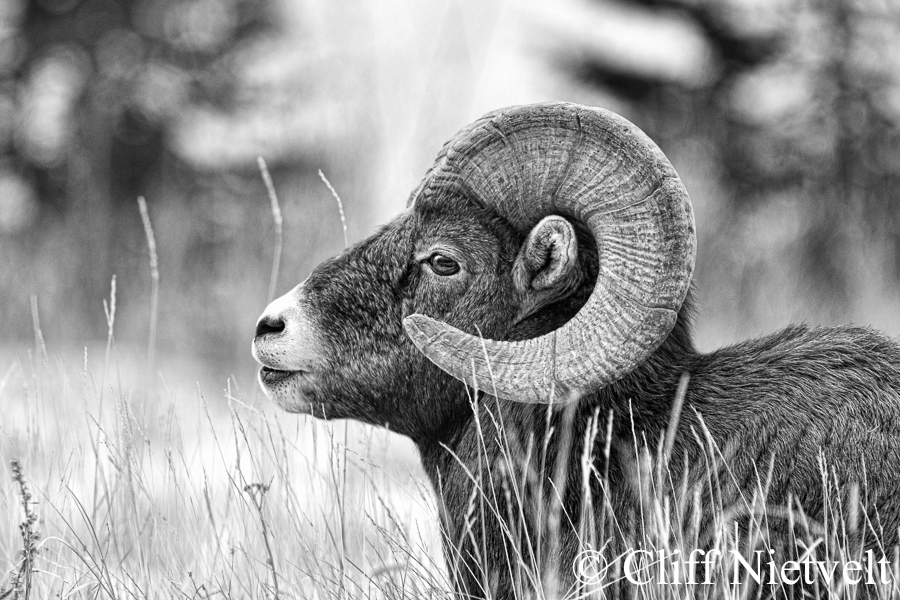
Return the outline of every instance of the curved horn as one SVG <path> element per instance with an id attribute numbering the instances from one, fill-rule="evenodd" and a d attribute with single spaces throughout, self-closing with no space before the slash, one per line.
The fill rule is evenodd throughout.
<path id="1" fill-rule="evenodd" d="M 445 145 L 437 160 L 410 200 L 437 188 L 450 185 L 496 211 L 524 233 L 546 215 L 559 214 L 582 221 L 594 235 L 599 253 L 599 270 L 595 287 L 588 301 L 573 318 L 554 332 L 528 340 L 511 342 L 482 339 L 418 313 L 404 319 L 405 330 L 420 351 L 444 371 L 461 380 L 506 399 L 527 402 L 543 402 L 593 391 L 618 379 L 648 357 L 671 331 L 691 281 L 695 252 L 693 215 L 687 192 L 667 158 L 645 134 L 627 120 L 607 110 L 566 103 L 549 103 L 499 109 L 463 129 Z"/>

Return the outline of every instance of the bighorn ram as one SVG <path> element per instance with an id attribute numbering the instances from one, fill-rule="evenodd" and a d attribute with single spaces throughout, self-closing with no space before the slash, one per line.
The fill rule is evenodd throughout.
<path id="1" fill-rule="evenodd" d="M 466 127 L 449 141 L 410 198 L 407 210 L 374 235 L 317 267 L 307 280 L 270 305 L 258 321 L 253 349 L 265 393 L 285 410 L 328 418 L 353 418 L 403 433 L 415 441 L 441 507 L 446 555 L 461 593 L 502 598 L 541 586 L 550 570 L 561 593 L 576 585 L 571 566 L 586 543 L 626 546 L 642 526 L 645 488 L 635 475 L 650 456 L 664 461 L 665 483 L 659 491 L 696 490 L 680 496 L 700 522 L 722 521 L 762 491 L 767 505 L 809 522 L 832 523 L 833 500 L 854 517 L 849 538 L 865 547 L 896 544 L 900 515 L 900 346 L 879 333 L 860 327 L 793 328 L 706 354 L 695 352 L 691 336 L 691 283 L 695 253 L 694 221 L 688 195 L 673 167 L 653 142 L 634 125 L 609 111 L 566 103 L 547 103 L 496 110 Z M 676 392 L 687 373 L 686 394 Z"/>

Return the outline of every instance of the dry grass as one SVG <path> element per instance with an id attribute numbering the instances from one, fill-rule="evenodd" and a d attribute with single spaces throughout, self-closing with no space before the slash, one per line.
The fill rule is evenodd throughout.
<path id="1" fill-rule="evenodd" d="M 4 358 L 0 372 L 0 402 L 5 408 L 0 428 L 0 451 L 16 461 L 0 468 L 0 564 L 7 573 L 0 584 L 20 598 L 238 598 L 429 597 L 444 589 L 433 502 L 414 460 L 402 461 L 395 457 L 412 455 L 407 443 L 385 432 L 351 424 L 346 463 L 336 462 L 344 453 L 331 425 L 277 413 L 254 390 L 229 379 L 215 392 L 165 377 L 169 366 L 163 363 L 156 397 L 147 396 L 139 360 L 114 349 L 107 368 L 102 347 L 78 357 L 52 354 L 47 362 L 26 356 Z"/>
<path id="2" fill-rule="evenodd" d="M 281 413 L 260 397 L 254 382 L 230 378 L 215 392 L 180 375 L 176 364 L 161 360 L 156 386 L 145 386 L 141 355 L 116 348 L 112 334 L 106 346 L 84 350 L 83 356 L 45 352 L 39 335 L 34 353 L 6 357 L 0 365 L 0 404 L 5 407 L 0 450 L 13 461 L 0 470 L 0 559 L 7 570 L 0 597 L 26 598 L 446 598 L 458 572 L 443 565 L 435 501 L 409 442 L 383 431 L 352 423 L 335 425 Z M 792 540 L 793 549 L 833 564 L 862 556 L 856 533 L 877 534 L 854 505 L 861 495 L 828 483 L 828 467 L 821 465 L 831 513 L 827 523 L 811 523 L 799 508 L 780 513 L 767 504 L 769 473 L 758 474 L 756 487 L 729 505 L 722 491 L 732 485 L 727 448 L 719 448 L 705 429 L 692 432 L 707 452 L 697 486 L 671 474 L 672 433 L 677 426 L 682 386 L 668 433 L 655 443 L 635 441 L 632 486 L 640 500 L 636 521 L 624 524 L 610 503 L 592 493 L 591 482 L 606 490 L 608 473 L 598 473 L 594 455 L 558 456 L 548 469 L 561 482 L 561 466 L 572 460 L 582 465 L 581 490 L 584 504 L 577 551 L 612 551 L 605 538 L 614 533 L 639 548 L 669 557 L 700 547 L 718 550 L 723 558 L 712 563 L 717 585 L 633 586 L 640 598 L 743 598 L 749 586 L 729 587 L 736 549 L 743 557 L 774 545 L 770 537 L 771 519 L 789 519 L 802 534 Z M 494 515 L 507 516 L 508 570 L 519 584 L 518 598 L 605 598 L 622 577 L 621 562 L 576 589 L 561 585 L 554 570 L 571 566 L 558 564 L 561 524 L 574 520 L 558 500 L 567 492 L 563 486 L 548 490 L 553 501 L 547 507 L 537 553 L 526 551 L 529 531 L 514 525 L 541 479 L 528 474 L 530 455 L 523 457 L 521 442 L 487 432 L 506 431 L 499 415 L 488 415 L 492 423 L 483 423 L 482 450 L 486 462 L 493 444 L 500 444 L 500 463 L 470 471 L 471 492 L 466 535 L 477 541 L 482 523 Z M 595 413 L 584 437 L 590 447 L 611 448 L 606 417 Z M 855 598 L 857 591 L 816 578 L 814 596 Z M 710 519 L 700 516 L 698 495 L 710 490 L 715 508 Z M 484 560 L 480 576 L 489 592 L 492 578 Z M 880 586 L 878 597 L 895 597 L 894 586 Z M 570 445 L 565 426 L 549 434 L 563 436 L 563 448 Z M 653 558 L 641 564 L 653 573 L 660 561 Z M 895 581 L 900 570 L 895 557 L 890 566 Z M 107 314 L 114 315 L 112 293 Z"/>

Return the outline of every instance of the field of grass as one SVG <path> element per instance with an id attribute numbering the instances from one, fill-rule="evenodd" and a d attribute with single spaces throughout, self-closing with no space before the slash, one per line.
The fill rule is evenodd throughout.
<path id="1" fill-rule="evenodd" d="M 5 459 L 0 467 L 0 564 L 4 570 L 0 597 L 61 598 L 237 598 L 428 597 L 445 588 L 433 497 L 421 475 L 415 451 L 409 442 L 387 432 L 352 423 L 325 423 L 280 412 L 262 396 L 252 378 L 202 382 L 201 369 L 160 358 L 156 373 L 148 376 L 142 350 L 99 346 L 80 353 L 41 347 L 40 341 L 34 350 L 3 354 L 0 366 L 0 453 Z"/>
<path id="2" fill-rule="evenodd" d="M 0 452 L 5 459 L 0 469 L 0 557 L 5 570 L 0 598 L 444 598 L 452 588 L 442 556 L 435 501 L 410 441 L 383 430 L 349 422 L 327 423 L 281 412 L 262 396 L 250 375 L 205 381 L 202 368 L 160 356 L 154 372 L 148 374 L 145 349 L 98 345 L 78 352 L 46 348 L 38 329 L 34 348 L 0 355 Z M 743 556 L 768 545 L 765 532 L 772 513 L 767 514 L 765 473 L 756 491 L 744 499 L 751 515 L 750 540 L 738 539 L 733 508 L 720 504 L 709 521 L 696 512 L 696 493 L 666 478 L 658 460 L 666 454 L 664 440 L 656 457 L 642 451 L 636 469 L 642 501 L 639 548 L 686 557 L 707 533 L 723 556 L 713 567 L 718 578 L 729 579 L 736 561 L 727 554 L 740 547 Z M 798 547 L 832 564 L 863 556 L 851 540 L 857 529 L 869 528 L 842 493 L 834 491 L 832 523 L 802 525 L 807 534 Z M 743 598 L 750 587 L 687 585 L 633 587 L 639 598 Z M 533 557 L 511 556 L 511 568 L 525 581 L 539 581 L 544 594 L 523 593 L 516 598 L 604 598 L 604 587 L 588 585 L 579 592 L 555 595 Z M 859 598 L 857 590 L 820 581 L 810 590 L 816 598 Z M 498 491 L 482 488 L 481 510 L 496 511 Z M 515 480 L 491 483 L 516 498 L 527 483 Z M 728 457 L 728 449 L 716 448 L 709 438 L 711 472 Z M 880 598 L 896 597 L 899 589 L 895 583 L 867 589 Z M 900 581 L 900 557 L 886 549 L 892 581 Z M 614 518 L 606 504 L 593 509 L 599 520 Z M 602 540 L 592 540 L 584 549 L 606 548 Z M 709 485 L 721 490 L 728 482 L 710 479 Z M 654 563 L 641 567 L 656 574 Z M 509 530 L 510 540 L 522 533 Z"/>

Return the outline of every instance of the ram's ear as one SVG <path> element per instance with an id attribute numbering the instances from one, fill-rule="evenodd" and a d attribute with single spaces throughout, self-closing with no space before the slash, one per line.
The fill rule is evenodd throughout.
<path id="1" fill-rule="evenodd" d="M 564 298 L 577 289 L 581 282 L 581 270 L 578 264 L 578 252 L 576 234 L 572 225 L 562 217 L 553 215 L 543 218 L 529 233 L 516 258 L 512 271 L 514 286 L 520 298 L 520 307 L 517 317 L 517 321 L 524 319 L 543 307 Z"/>

